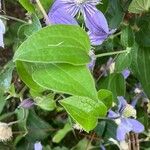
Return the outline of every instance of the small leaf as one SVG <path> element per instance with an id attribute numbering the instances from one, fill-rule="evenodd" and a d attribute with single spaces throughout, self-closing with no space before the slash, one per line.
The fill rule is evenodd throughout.
<path id="1" fill-rule="evenodd" d="M 99 117 L 104 117 L 106 115 L 107 109 L 105 105 L 100 101 L 96 101 L 86 97 L 74 96 L 67 98 L 59 102 L 65 108 L 68 113 L 74 120 L 76 122 L 86 131 L 88 132 L 96 127 L 97 123 Z"/>
<path id="2" fill-rule="evenodd" d="M 145 11 L 148 11 L 150 7 L 150 1 L 148 0 L 132 0 L 131 4 L 130 5 L 128 10 L 130 11 L 128 12 L 135 13 L 141 13 Z"/>
<path id="3" fill-rule="evenodd" d="M 99 100 L 103 102 L 107 107 L 108 109 L 112 107 L 113 99 L 113 95 L 111 91 L 103 89 L 102 89 L 98 91 L 98 96 Z"/>
<path id="4" fill-rule="evenodd" d="M 20 46 L 16 52 L 14 57 L 14 61 L 18 60 L 27 62 L 44 63 L 68 63 L 76 65 L 81 65 L 86 64 L 90 62 L 90 58 L 88 54 L 90 49 L 90 42 L 87 33 L 81 28 L 77 26 L 65 25 L 53 25 L 44 28 L 32 35 Z"/>
<path id="5" fill-rule="evenodd" d="M 126 27 L 126 28 L 122 30 L 121 39 L 121 44 L 125 47 L 129 47 L 133 46 L 134 42 L 134 34 L 132 28 L 129 26 Z"/>
<path id="6" fill-rule="evenodd" d="M 131 64 L 132 60 L 132 55 L 130 51 L 127 53 L 118 55 L 117 60 L 116 58 L 115 68 L 116 72 L 121 72 L 125 69 L 129 68 Z"/>
<path id="7" fill-rule="evenodd" d="M 51 97 L 47 96 L 43 96 L 41 97 L 37 97 L 34 99 L 36 102 L 36 104 L 44 110 L 51 111 L 55 109 L 56 107 L 56 103 L 55 102 Z"/>
<path id="8" fill-rule="evenodd" d="M 67 123 L 64 127 L 64 128 L 59 130 L 54 136 L 52 140 L 54 143 L 60 143 L 60 142 L 66 135 L 66 134 L 72 130 L 72 126 L 71 128 L 70 124 Z"/>
<path id="9" fill-rule="evenodd" d="M 34 111 L 30 111 L 27 119 L 27 127 L 29 132 L 28 133 L 26 136 L 26 140 L 27 138 L 30 142 L 34 141 L 35 142 L 39 140 L 40 141 L 46 138 L 50 133 L 50 131 L 49 130 L 53 128 L 46 122 L 37 116 Z"/>

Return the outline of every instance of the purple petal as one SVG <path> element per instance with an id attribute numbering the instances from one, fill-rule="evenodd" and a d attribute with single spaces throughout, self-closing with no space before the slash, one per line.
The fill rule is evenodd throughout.
<path id="1" fill-rule="evenodd" d="M 128 123 L 128 120 L 124 118 L 120 120 L 122 121 L 121 122 L 117 129 L 117 135 L 116 136 L 119 141 L 121 141 L 125 140 L 125 135 L 131 131 L 132 129 L 132 125 L 131 125 L 129 121 Z"/>
<path id="2" fill-rule="evenodd" d="M 59 9 L 56 11 L 51 11 L 53 12 L 50 11 L 48 15 L 49 18 L 51 23 L 54 24 L 65 24 L 74 25 L 78 25 L 77 21 L 63 9 Z"/>
<path id="3" fill-rule="evenodd" d="M 129 121 L 132 126 L 132 131 L 136 133 L 140 133 L 144 131 L 144 127 L 143 124 L 142 124 L 138 121 L 137 120 L 128 118 L 128 123 Z"/>
<path id="4" fill-rule="evenodd" d="M 42 147 L 41 142 L 36 142 L 34 145 L 34 150 L 42 150 Z"/>
<path id="5" fill-rule="evenodd" d="M 127 79 L 130 74 L 130 71 L 127 69 L 126 69 L 122 71 L 122 75 L 124 76 L 124 79 Z"/>
<path id="6" fill-rule="evenodd" d="M 50 11 L 53 13 L 54 12 L 59 10 L 57 9 L 62 9 L 66 11 L 66 13 L 67 13 L 73 17 L 79 12 L 80 8 L 74 1 L 62 0 L 56 0 L 53 5 Z"/>
<path id="7" fill-rule="evenodd" d="M 85 18 L 86 16 L 85 21 L 85 23 L 87 27 L 90 31 L 91 32 L 96 34 L 99 35 L 104 34 L 102 33 L 109 34 L 109 30 L 106 18 L 105 17 L 102 12 L 101 12 L 97 10 L 94 10 L 96 11 L 92 14 L 88 14 L 90 13 L 87 11 L 85 11 Z"/>
<path id="8" fill-rule="evenodd" d="M 118 109 L 119 112 L 121 113 L 124 109 L 126 107 L 127 103 L 123 96 L 118 96 L 117 98 L 119 102 Z"/>
<path id="9" fill-rule="evenodd" d="M 104 41 L 105 40 L 107 39 L 108 35 L 103 33 L 98 35 L 92 32 L 88 32 L 91 43 L 91 44 L 96 46 L 97 45 L 101 45 Z"/>
<path id="10" fill-rule="evenodd" d="M 108 114 L 108 118 L 117 118 L 119 115 L 115 112 L 111 110 L 109 110 Z"/>

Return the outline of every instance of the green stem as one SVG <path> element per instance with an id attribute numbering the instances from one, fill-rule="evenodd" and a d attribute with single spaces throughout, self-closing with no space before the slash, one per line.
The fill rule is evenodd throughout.
<path id="1" fill-rule="evenodd" d="M 36 0 L 36 2 L 39 8 L 45 19 L 46 24 L 49 25 L 51 24 L 49 18 L 47 14 L 40 1 L 41 0 Z"/>
<path id="2" fill-rule="evenodd" d="M 11 16 L 5 15 L 0 15 L 0 18 L 7 20 L 11 19 L 12 20 L 23 23 L 28 24 L 29 24 L 29 23 L 25 21 Z"/>
<path id="3" fill-rule="evenodd" d="M 96 55 L 96 59 L 97 58 L 108 56 L 120 54 L 124 53 L 128 53 L 129 51 L 129 49 L 125 49 L 127 50 L 119 51 L 112 52 L 104 53 Z"/>

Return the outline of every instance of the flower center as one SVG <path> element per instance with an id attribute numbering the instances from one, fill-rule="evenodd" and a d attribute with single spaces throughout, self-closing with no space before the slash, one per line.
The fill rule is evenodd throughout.
<path id="1" fill-rule="evenodd" d="M 126 117 L 132 117 L 136 118 L 136 110 L 133 108 L 134 107 L 128 104 L 127 105 L 123 111 L 123 116 Z"/>
<path id="2" fill-rule="evenodd" d="M 78 4 L 81 4 L 85 2 L 87 0 L 76 0 L 77 5 Z"/>

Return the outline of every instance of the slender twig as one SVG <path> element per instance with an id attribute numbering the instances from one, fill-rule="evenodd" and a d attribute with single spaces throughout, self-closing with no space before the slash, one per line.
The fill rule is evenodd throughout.
<path id="1" fill-rule="evenodd" d="M 47 25 L 51 25 L 49 18 L 47 14 L 40 1 L 41 0 L 35 0 L 41 12 L 42 13 L 45 20 L 45 22 Z"/>
<path id="2" fill-rule="evenodd" d="M 0 18 L 7 20 L 12 20 L 23 23 L 28 24 L 29 24 L 29 23 L 23 20 L 16 18 L 12 16 L 4 15 L 0 15 Z"/>

